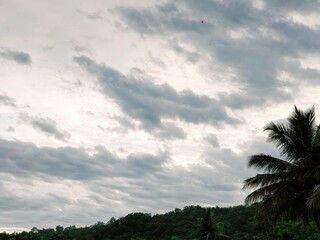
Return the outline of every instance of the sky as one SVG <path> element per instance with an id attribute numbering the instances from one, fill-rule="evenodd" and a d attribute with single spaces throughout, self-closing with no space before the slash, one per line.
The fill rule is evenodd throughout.
<path id="1" fill-rule="evenodd" d="M 243 204 L 249 190 L 242 190 L 243 180 L 256 174 L 256 170 L 247 168 L 248 157 L 259 152 L 279 156 L 273 145 L 267 142 L 267 133 L 262 130 L 269 121 L 285 121 L 296 106 L 305 110 L 313 106 L 319 114 L 320 70 L 319 1 L 207 0 L 146 1 L 138 0 L 92 0 L 46 1 L 0 0 L 0 231 L 75 225 L 88 226 L 100 221 L 106 222 L 112 217 L 118 218 L 132 212 L 161 213 L 191 205 L 227 207 Z"/>

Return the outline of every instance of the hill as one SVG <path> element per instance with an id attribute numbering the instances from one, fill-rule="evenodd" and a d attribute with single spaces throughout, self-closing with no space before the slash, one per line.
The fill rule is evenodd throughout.
<path id="1" fill-rule="evenodd" d="M 176 209 L 167 213 L 153 215 L 145 213 L 132 213 L 118 219 L 112 218 L 107 223 L 99 222 L 91 226 L 78 228 L 74 226 L 66 227 L 58 226 L 54 229 L 41 229 L 34 228 L 29 232 L 9 234 L 4 233 L 0 234 L 0 240 L 22 239 L 29 240 L 112 240 L 176 240 L 180 239 L 186 240 L 203 239 L 204 234 L 201 225 L 203 223 L 205 208 L 198 206 L 188 206 L 183 209 Z M 218 207 L 210 208 L 210 216 L 212 216 L 212 222 L 210 222 L 215 232 L 212 239 L 226 239 L 241 240 L 252 239 L 261 240 L 287 239 L 306 240 L 319 239 L 317 231 L 314 225 L 310 222 L 305 226 L 298 220 L 283 218 L 276 223 L 272 224 L 267 222 L 258 221 L 255 216 L 258 207 L 254 205 L 249 206 L 239 206 L 222 208 Z"/>

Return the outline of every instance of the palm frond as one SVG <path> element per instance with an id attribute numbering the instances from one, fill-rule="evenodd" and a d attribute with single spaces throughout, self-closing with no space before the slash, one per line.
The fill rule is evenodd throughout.
<path id="1" fill-rule="evenodd" d="M 300 173 L 297 173 L 304 179 L 308 179 L 310 181 L 315 182 L 319 182 L 320 180 L 320 166 L 318 165 L 308 165 L 308 166 L 300 170 Z"/>
<path id="2" fill-rule="evenodd" d="M 319 138 L 319 140 L 314 140 L 314 142 L 312 146 L 309 151 L 310 152 L 309 155 L 306 160 L 307 164 L 308 165 L 312 164 L 313 165 L 320 165 L 320 142 L 316 143 L 316 141 L 320 141 L 320 136 L 315 136 L 315 138 Z M 320 135 L 320 132 L 319 133 Z"/>
<path id="3" fill-rule="evenodd" d="M 311 145 L 313 136 L 315 132 L 315 110 L 314 106 L 306 111 L 304 113 L 301 109 L 300 111 L 295 105 L 295 109 L 294 111 L 291 115 L 288 120 L 289 122 L 289 126 L 293 131 L 295 135 L 295 137 L 300 138 L 302 139 L 304 144 L 307 145 Z"/>
<path id="4" fill-rule="evenodd" d="M 268 173 L 264 174 L 258 174 L 254 177 L 249 178 L 244 181 L 244 184 L 243 189 L 255 188 L 259 187 L 263 187 L 276 183 L 286 180 L 287 178 L 286 174 L 282 173 L 275 173 L 269 174 L 271 173 Z"/>
<path id="5" fill-rule="evenodd" d="M 288 181 L 280 181 L 282 182 L 277 182 L 260 188 L 256 190 L 251 193 L 246 197 L 245 202 L 247 204 L 258 202 L 262 200 L 268 199 L 270 198 L 277 199 L 277 195 L 278 196 L 284 193 L 284 192 L 281 191 L 288 185 Z"/>
<path id="6" fill-rule="evenodd" d="M 315 146 L 319 146 L 320 144 L 320 125 L 318 125 L 315 130 L 315 134 L 313 140 L 313 144 L 311 145 Z"/>
<path id="7" fill-rule="evenodd" d="M 279 123 L 277 124 L 273 122 L 270 122 L 265 126 L 264 131 L 269 131 L 268 140 L 266 141 L 273 142 L 278 148 L 286 150 L 285 149 L 286 147 L 291 145 L 293 141 L 290 136 L 290 130 L 287 124 L 283 123 Z"/>
<path id="8" fill-rule="evenodd" d="M 269 142 L 273 142 L 281 151 L 281 154 L 285 156 L 292 161 L 297 161 L 302 158 L 306 157 L 309 148 L 311 147 L 315 137 L 316 136 L 315 113 L 314 107 L 304 112 L 296 107 L 291 115 L 288 119 L 288 123 L 277 123 L 271 122 L 265 127 L 264 131 L 269 131 L 268 140 Z"/>
<path id="9" fill-rule="evenodd" d="M 289 216 L 302 219 L 305 223 L 310 215 L 310 212 L 307 211 L 303 201 L 299 201 L 298 199 L 294 199 L 294 196 L 289 192 L 286 193 L 284 188 L 280 193 L 284 193 L 286 194 L 282 194 L 274 197 L 271 197 L 262 202 L 258 211 L 257 216 L 258 218 L 275 220 L 279 218 L 281 216 Z"/>
<path id="10" fill-rule="evenodd" d="M 254 167 L 259 170 L 260 169 L 262 169 L 268 172 L 283 172 L 288 171 L 293 169 L 298 166 L 297 165 L 293 163 L 276 158 L 269 155 L 263 154 L 256 154 L 258 155 L 254 155 L 249 158 L 248 167 Z"/>
<path id="11" fill-rule="evenodd" d="M 307 206 L 309 209 L 316 210 L 320 210 L 320 184 L 318 185 L 316 185 L 312 190 L 307 199 Z"/>
<path id="12" fill-rule="evenodd" d="M 294 140 L 295 138 L 294 145 L 296 149 L 296 152 L 300 154 L 300 158 L 305 156 L 305 154 L 312 145 L 314 138 L 316 130 L 315 119 L 315 111 L 314 107 L 313 107 L 308 110 L 304 112 L 300 110 L 295 106 L 295 110 L 294 111 L 288 119 L 289 125 L 290 130 L 291 128 L 291 135 Z"/>
<path id="13" fill-rule="evenodd" d="M 269 132 L 267 141 L 269 142 L 273 142 L 277 148 L 281 151 L 281 155 L 287 157 L 289 161 L 290 160 L 295 160 L 297 157 L 297 152 L 295 146 L 295 140 L 292 135 L 293 135 L 291 130 L 288 124 L 283 123 L 279 123 L 269 122 L 271 123 L 267 124 L 264 130 Z"/>

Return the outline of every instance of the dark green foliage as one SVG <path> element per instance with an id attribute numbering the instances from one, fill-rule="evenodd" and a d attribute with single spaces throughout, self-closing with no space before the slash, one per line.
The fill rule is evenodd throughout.
<path id="1" fill-rule="evenodd" d="M 209 207 L 208 209 L 204 209 L 203 215 L 200 219 L 198 236 L 199 239 L 210 240 L 217 240 L 220 235 L 220 233 L 217 225 L 214 219 L 212 211 Z"/>
<path id="2" fill-rule="evenodd" d="M 314 223 L 310 221 L 306 225 L 302 222 L 298 220 L 290 219 L 286 219 L 282 218 L 275 224 L 274 229 L 274 235 L 275 239 L 287 240 L 298 240 L 302 239 L 311 240 L 319 240 L 320 238 L 319 234 L 318 233 L 317 228 Z"/>
<path id="3" fill-rule="evenodd" d="M 108 224 L 105 228 L 105 239 L 109 239 L 111 240 L 115 239 L 114 236 L 118 236 L 115 238 L 121 240 L 133 239 L 137 239 L 138 237 L 142 237 L 145 230 L 146 226 L 148 226 L 151 221 L 151 216 L 150 214 L 138 213 L 132 213 L 124 217 L 119 219 L 113 222 L 112 224 Z"/>
<path id="4" fill-rule="evenodd" d="M 213 233 L 211 239 L 224 240 L 284 240 L 288 239 L 293 240 L 320 240 L 317 229 L 314 223 L 310 222 L 305 225 L 299 220 L 291 218 L 281 218 L 274 224 L 267 222 L 261 222 L 255 216 L 259 207 L 255 205 L 249 206 L 239 206 L 223 208 L 216 207 L 212 208 L 203 208 L 199 206 L 188 206 L 181 210 L 179 209 L 163 214 L 152 215 L 141 213 L 132 213 L 124 217 L 110 221 L 106 224 L 101 222 L 88 227 L 77 228 L 73 226 L 62 228 L 58 226 L 56 229 L 45 229 L 39 230 L 35 228 L 30 232 L 14 233 L 12 234 L 0 233 L 0 240 L 109 240 L 204 240 L 208 233 Z"/>
<path id="5" fill-rule="evenodd" d="M 25 232 L 9 234 L 5 233 L 0 233 L 0 240 L 41 240 L 43 239 L 40 234 L 31 231 L 29 232 L 23 231 Z"/>
<path id="6" fill-rule="evenodd" d="M 68 236 L 63 234 L 63 232 L 58 232 L 54 233 L 54 234 L 50 236 L 49 240 L 70 240 L 72 239 Z"/>
<path id="7" fill-rule="evenodd" d="M 186 207 L 182 210 L 176 208 L 175 210 L 162 215 L 157 215 L 159 214 L 153 216 L 149 226 L 147 226 L 146 231 L 143 237 L 147 239 L 157 239 L 170 240 L 172 236 L 174 236 L 183 239 L 192 239 L 195 235 L 197 228 L 197 221 L 201 216 L 203 209 L 199 206 L 194 206 L 190 207 Z"/>

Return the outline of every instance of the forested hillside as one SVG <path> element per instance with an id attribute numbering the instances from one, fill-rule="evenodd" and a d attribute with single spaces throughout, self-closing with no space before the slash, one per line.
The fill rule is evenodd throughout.
<path id="1" fill-rule="evenodd" d="M 286 239 L 307 240 L 319 239 L 317 230 L 312 222 L 304 225 L 298 220 L 284 218 L 273 224 L 258 220 L 255 216 L 257 206 L 240 206 L 224 208 L 217 207 L 206 209 L 199 206 L 189 206 L 182 209 L 176 209 L 170 212 L 163 214 L 152 215 L 144 213 L 131 213 L 124 217 L 117 219 L 112 218 L 106 223 L 100 222 L 88 227 L 77 228 L 73 226 L 66 227 L 58 226 L 54 229 L 38 229 L 35 227 L 29 232 L 16 233 L 10 234 L 4 233 L 0 234 L 0 240 L 22 239 L 29 240 L 69 240 L 73 239 L 82 240 L 173 240 L 183 239 L 185 240 L 202 239 L 227 239 L 240 240 L 253 239 L 260 240 Z"/>

